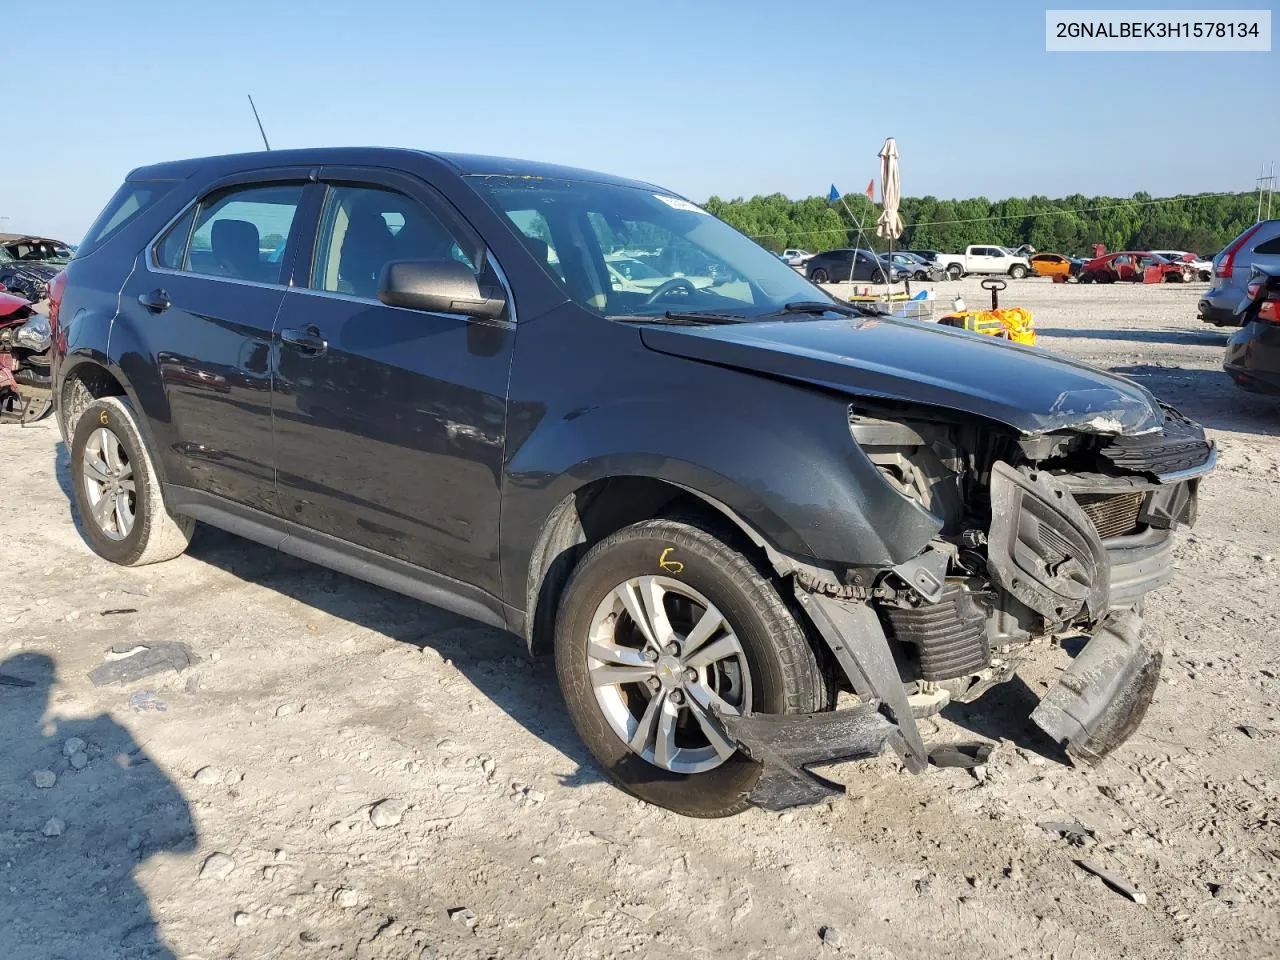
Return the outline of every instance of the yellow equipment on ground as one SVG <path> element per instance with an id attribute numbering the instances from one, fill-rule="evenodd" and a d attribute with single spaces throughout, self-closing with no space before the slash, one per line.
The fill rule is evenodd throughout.
<path id="1" fill-rule="evenodd" d="M 939 322 L 971 331 L 1004 338 L 1025 345 L 1034 346 L 1036 341 L 1033 318 L 1030 312 L 1020 306 L 982 311 L 967 311 L 949 314 L 941 318 Z"/>
<path id="2" fill-rule="evenodd" d="M 1028 346 L 1034 346 L 1036 341 L 1033 318 L 1030 312 L 1021 307 L 999 308 L 998 293 L 1008 285 L 1004 280 L 997 278 L 986 278 L 980 285 L 991 293 L 992 307 L 989 311 L 958 310 L 941 318 L 939 323 L 1005 339 Z M 957 300 L 956 306 L 963 307 L 963 301 Z"/>

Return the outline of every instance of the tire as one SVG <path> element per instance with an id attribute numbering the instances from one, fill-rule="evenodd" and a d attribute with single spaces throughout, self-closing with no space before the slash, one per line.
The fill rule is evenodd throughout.
<path id="1" fill-rule="evenodd" d="M 1027 276 L 1027 269 L 1020 265 L 1014 265 L 1009 269 L 1009 274 L 1012 279 L 1021 280 Z"/>
<path id="2" fill-rule="evenodd" d="M 622 529 L 590 549 L 572 574 L 557 615 L 555 659 L 560 684 L 574 727 L 610 778 L 631 795 L 683 815 L 704 818 L 726 817 L 744 811 L 762 767 L 724 741 L 717 752 L 692 706 L 710 683 L 730 706 L 753 712 L 796 714 L 832 709 L 836 687 L 827 661 L 820 661 L 802 626 L 765 571 L 716 534 L 699 525 L 674 519 L 653 519 Z M 665 654 L 649 670 L 648 678 L 614 684 L 599 678 L 624 648 L 637 657 L 646 642 L 628 609 L 643 610 L 637 590 L 657 590 L 674 636 L 684 643 L 694 632 L 689 625 L 715 619 L 686 598 L 696 593 L 724 619 L 699 650 L 738 646 L 730 657 L 706 668 L 708 679 L 692 684 L 686 670 L 697 662 Z M 680 734 L 686 747 L 667 752 L 672 762 L 660 766 L 658 752 L 669 705 L 677 704 L 671 746 Z M 648 758 L 628 744 L 651 713 L 656 719 L 643 739 Z M 610 659 L 592 658 L 588 651 L 615 653 Z M 671 675 L 679 676 L 682 687 L 671 686 Z M 700 762 L 705 769 L 682 772 Z M 633 605 L 619 599 L 624 591 Z"/>
<path id="3" fill-rule="evenodd" d="M 926 271 L 921 270 L 914 273 L 913 279 L 920 281 L 926 281 L 930 278 Z"/>
<path id="4" fill-rule="evenodd" d="M 886 278 L 885 273 L 881 270 L 877 269 L 872 273 L 870 282 L 879 284 L 886 283 Z"/>
<path id="5" fill-rule="evenodd" d="M 963 278 L 964 272 L 963 268 L 956 264 L 951 264 L 946 269 L 947 276 L 953 281 L 957 281 Z"/>
<path id="6" fill-rule="evenodd" d="M 1093 278 L 1091 274 L 1085 273 L 1081 273 L 1077 275 L 1077 283 L 1082 284 L 1089 284 L 1093 282 Z"/>
<path id="7" fill-rule="evenodd" d="M 809 278 L 812 282 L 821 284 L 829 282 L 829 276 L 826 270 L 822 268 L 815 268 L 810 273 Z"/>
<path id="8" fill-rule="evenodd" d="M 81 412 L 71 441 L 71 480 L 75 508 L 81 520 L 82 533 L 93 551 L 103 558 L 124 566 L 141 566 L 171 559 L 185 552 L 194 530 L 194 519 L 172 515 L 165 506 L 154 463 L 141 434 L 135 414 L 126 398 L 113 396 L 94 400 Z M 105 482 L 92 479 L 86 468 L 86 459 L 97 466 L 95 475 L 107 478 Z M 102 510 L 95 510 L 95 505 L 109 504 Z M 112 494 L 118 481 L 121 493 Z"/>

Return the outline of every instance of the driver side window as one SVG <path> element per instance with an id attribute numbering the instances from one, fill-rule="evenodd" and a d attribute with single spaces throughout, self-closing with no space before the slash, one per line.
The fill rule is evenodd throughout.
<path id="1" fill-rule="evenodd" d="M 649 220 L 607 217 L 594 210 L 586 215 L 605 264 L 610 290 L 610 308 L 625 310 L 628 304 L 638 304 L 657 296 L 672 302 L 686 302 L 691 306 L 695 304 L 722 303 L 724 297 L 740 306 L 754 303 L 751 286 L 741 278 L 730 274 L 725 266 L 687 237 Z"/>

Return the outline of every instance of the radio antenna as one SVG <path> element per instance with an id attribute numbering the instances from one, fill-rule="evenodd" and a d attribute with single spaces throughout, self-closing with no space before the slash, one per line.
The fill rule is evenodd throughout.
<path id="1" fill-rule="evenodd" d="M 264 146 L 267 151 L 271 150 L 267 137 L 257 110 L 253 100 L 251 94 L 247 94 L 255 120 L 263 140 Z"/>

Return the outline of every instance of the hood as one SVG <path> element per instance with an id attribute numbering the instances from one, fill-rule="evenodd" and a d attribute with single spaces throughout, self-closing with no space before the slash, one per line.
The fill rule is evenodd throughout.
<path id="1" fill-rule="evenodd" d="M 653 326 L 640 329 L 644 345 L 659 352 L 834 389 L 853 396 L 898 401 L 963 412 L 1002 423 L 1027 436 L 1063 430 L 1132 435 L 1155 431 L 1163 425 L 1163 413 L 1153 396 L 1138 384 L 1081 363 L 991 337 L 905 319 L 852 317 L 835 320 L 794 320 L 707 326 Z"/>

